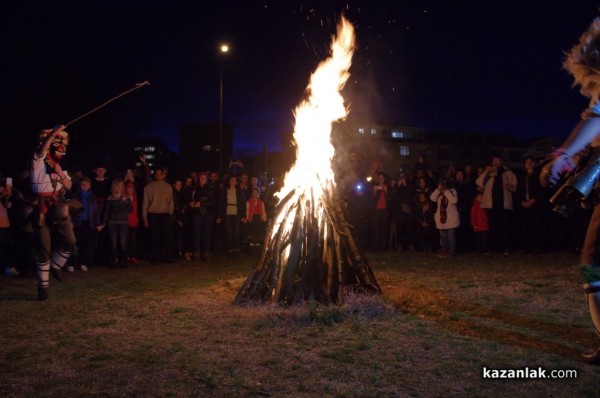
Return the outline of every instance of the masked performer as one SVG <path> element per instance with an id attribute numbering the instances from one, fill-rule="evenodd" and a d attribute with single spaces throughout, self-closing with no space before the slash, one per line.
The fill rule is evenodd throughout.
<path id="1" fill-rule="evenodd" d="M 573 47 L 567 55 L 563 67 L 574 77 L 574 85 L 579 85 L 581 94 L 590 99 L 590 106 L 582 113 L 582 119 L 559 150 L 556 151 L 554 159 L 543 168 L 541 175 L 541 182 L 545 185 L 555 186 L 559 183 L 564 174 L 574 170 L 585 152 L 600 152 L 600 18 L 597 18 L 581 37 L 578 44 Z M 581 258 L 582 264 L 595 268 L 600 269 L 600 250 L 598 250 L 598 238 L 600 234 L 600 203 L 596 203 L 585 237 Z M 600 365 L 600 347 L 594 353 L 582 355 L 582 359 L 588 362 Z M 590 307 L 592 318 L 597 319 L 594 309 Z M 590 183 L 598 186 L 598 181 L 590 181 Z"/>
<path id="2" fill-rule="evenodd" d="M 68 206 L 62 198 L 64 191 L 71 188 L 72 182 L 67 172 L 62 169 L 60 162 L 65 155 L 69 140 L 68 134 L 62 125 L 50 130 L 43 130 L 40 134 L 41 141 L 37 150 L 33 156 L 31 170 L 32 192 L 36 195 L 33 225 L 36 241 L 35 247 L 38 284 L 38 300 L 48 300 L 49 274 L 51 273 L 56 279 L 61 280 L 59 271 L 63 268 L 67 261 L 75 244 L 75 239 Z M 53 246 L 52 238 L 56 239 Z"/>

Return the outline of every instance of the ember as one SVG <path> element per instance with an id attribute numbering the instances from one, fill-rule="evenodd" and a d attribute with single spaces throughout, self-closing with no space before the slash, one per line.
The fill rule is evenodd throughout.
<path id="1" fill-rule="evenodd" d="M 334 153 L 330 135 L 333 122 L 345 118 L 347 110 L 340 92 L 348 79 L 354 47 L 354 28 L 343 16 L 331 46 L 331 56 L 320 64 L 311 77 L 307 90 L 308 98 L 299 105 L 295 112 L 296 123 L 294 137 L 297 148 L 297 161 L 286 176 L 282 190 L 278 193 L 279 203 L 268 227 L 262 252 L 257 264 L 237 294 L 236 303 L 243 303 L 251 301 L 269 301 L 293 304 L 309 299 L 325 303 L 342 303 L 347 290 L 376 293 L 381 292 L 367 261 L 356 245 L 335 193 L 334 175 L 331 164 Z"/>

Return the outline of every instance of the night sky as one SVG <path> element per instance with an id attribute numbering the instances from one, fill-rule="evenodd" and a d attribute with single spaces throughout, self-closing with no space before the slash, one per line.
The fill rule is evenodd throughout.
<path id="1" fill-rule="evenodd" d="M 510 134 L 517 138 L 528 139 L 547 135 L 566 137 L 587 102 L 571 85 L 572 80 L 562 68 L 564 54 L 598 14 L 598 1 L 400 1 L 227 1 L 88 1 L 13 1 L 2 6 L 3 108 L 8 125 L 3 134 L 17 138 L 17 146 L 38 129 L 65 123 L 141 81 L 148 80 L 152 83 L 69 128 L 80 148 L 86 137 L 103 135 L 112 140 L 122 137 L 159 137 L 173 150 L 178 150 L 178 124 L 185 121 L 217 123 L 219 116 L 219 77 L 222 64 L 224 80 L 224 120 L 235 127 L 236 152 L 241 155 L 260 150 L 265 143 L 273 150 L 281 148 L 285 131 L 291 131 L 293 124 L 292 112 L 302 96 L 311 72 L 328 54 L 328 47 L 341 11 L 355 25 L 358 45 L 345 94 L 350 103 L 352 117 L 422 126 L 428 131 L 467 131 Z M 232 47 L 226 58 L 218 53 L 219 44 L 225 41 Z M 2 157 L 13 151 L 3 144 Z"/>

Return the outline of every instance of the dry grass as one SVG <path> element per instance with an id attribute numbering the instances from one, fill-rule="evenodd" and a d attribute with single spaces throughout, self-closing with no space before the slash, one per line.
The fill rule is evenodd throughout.
<path id="1" fill-rule="evenodd" d="M 443 260 L 429 255 L 388 253 L 368 255 L 384 293 L 382 297 L 349 296 L 346 305 L 328 307 L 311 303 L 289 309 L 271 305 L 235 306 L 231 301 L 253 264 L 251 257 L 234 260 L 215 257 L 210 264 L 140 265 L 124 270 L 94 269 L 87 273 L 68 274 L 65 283 L 52 282 L 50 301 L 36 302 L 34 280 L 0 278 L 0 321 L 3 329 L 0 352 L 0 397 L 243 397 L 247 396 L 304 397 L 330 396 L 338 397 L 535 396 L 595 396 L 600 369 L 577 362 L 577 353 L 598 346 L 598 340 L 589 319 L 577 272 L 572 268 L 578 258 L 566 255 L 491 257 L 469 255 Z M 543 367 L 547 369 L 577 369 L 579 378 L 568 380 L 483 380 L 482 367 L 499 368 Z"/>

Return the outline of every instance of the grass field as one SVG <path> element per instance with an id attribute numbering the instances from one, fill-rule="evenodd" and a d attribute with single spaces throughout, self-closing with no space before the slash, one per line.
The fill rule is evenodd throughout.
<path id="1" fill-rule="evenodd" d="M 92 268 L 89 272 L 66 273 L 64 282 L 51 281 L 50 300 L 38 303 L 34 279 L 0 278 L 0 397 L 364 397 L 531 396 L 580 397 L 597 396 L 600 368 L 579 362 L 578 354 L 600 345 L 587 310 L 576 265 L 578 257 L 566 254 L 493 256 L 465 255 L 445 260 L 422 253 L 375 253 L 366 255 L 384 292 L 381 297 L 349 296 L 346 305 L 325 307 L 311 302 L 291 309 L 270 305 L 240 307 L 232 304 L 235 294 L 256 260 L 250 256 L 234 259 L 214 256 L 209 263 L 141 264 L 125 269 Z M 499 380 L 483 379 L 483 367 L 495 369 L 545 368 L 577 371 L 577 378 Z"/>

